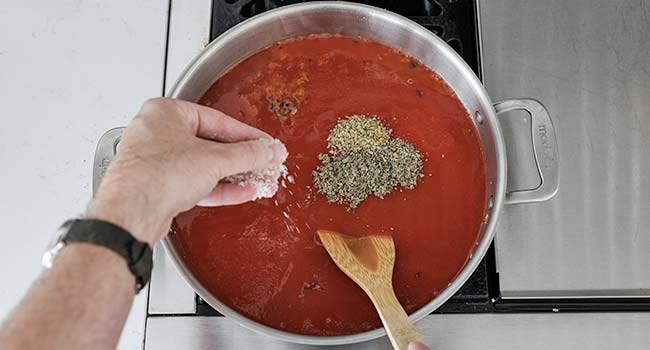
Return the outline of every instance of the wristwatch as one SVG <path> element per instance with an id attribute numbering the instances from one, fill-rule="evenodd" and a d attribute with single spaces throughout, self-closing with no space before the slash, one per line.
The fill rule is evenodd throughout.
<path id="1" fill-rule="evenodd" d="M 42 258 L 42 263 L 45 268 L 51 268 L 56 257 L 66 244 L 74 242 L 80 242 L 93 244 L 105 247 L 115 252 L 126 260 L 129 269 L 134 275 L 136 284 L 135 285 L 136 293 L 140 291 L 150 280 L 153 263 L 152 260 L 152 250 L 148 243 L 138 241 L 129 232 L 118 226 L 105 221 L 93 219 L 73 219 L 65 222 L 58 230 L 53 240 L 48 247 Z"/>

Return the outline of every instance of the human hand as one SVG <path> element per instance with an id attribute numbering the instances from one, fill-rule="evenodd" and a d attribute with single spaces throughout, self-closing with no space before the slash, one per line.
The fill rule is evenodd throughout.
<path id="1" fill-rule="evenodd" d="M 111 163 L 87 212 L 87 217 L 105 220 L 121 226 L 130 232 L 138 239 L 152 245 L 165 236 L 174 216 L 198 204 L 212 206 L 238 204 L 255 199 L 256 188 L 251 185 L 243 186 L 218 182 L 226 176 L 252 171 L 276 167 L 283 163 L 288 154 L 283 144 L 272 141 L 271 136 L 255 128 L 237 121 L 214 109 L 184 101 L 162 98 L 145 101 L 138 113 L 125 130 L 117 154 Z"/>
<path id="2" fill-rule="evenodd" d="M 407 350 L 430 350 L 430 348 L 420 342 L 413 342 L 409 343 Z"/>

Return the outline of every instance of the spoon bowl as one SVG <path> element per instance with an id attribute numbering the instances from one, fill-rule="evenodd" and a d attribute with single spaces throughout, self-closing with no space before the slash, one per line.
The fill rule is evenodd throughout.
<path id="1" fill-rule="evenodd" d="M 362 288 L 371 300 L 376 308 L 393 346 L 395 350 L 406 350 L 410 342 L 421 341 L 420 336 L 397 299 L 393 289 L 392 276 L 395 258 L 395 247 L 392 237 L 375 235 L 358 238 L 344 235 L 334 231 L 318 230 L 317 232 L 326 250 L 337 266 L 358 285 Z"/>

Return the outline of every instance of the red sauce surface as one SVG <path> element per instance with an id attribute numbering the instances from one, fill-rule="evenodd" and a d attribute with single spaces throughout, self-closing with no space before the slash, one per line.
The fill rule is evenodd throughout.
<path id="1" fill-rule="evenodd" d="M 284 142 L 290 152 L 286 164 L 295 183 L 286 182 L 275 197 L 232 207 L 195 208 L 175 218 L 173 241 L 189 268 L 207 289 L 227 305 L 250 318 L 272 327 L 292 332 L 313 335 L 338 335 L 355 333 L 380 327 L 380 321 L 370 301 L 360 288 L 337 269 L 315 237 L 315 229 L 328 229 L 351 235 L 386 234 L 393 235 L 396 247 L 394 282 L 397 297 L 408 312 L 417 310 L 446 288 L 464 266 L 477 241 L 486 204 L 486 185 L 484 161 L 478 137 L 466 109 L 442 79 L 417 61 L 389 47 L 364 39 L 336 36 L 309 36 L 276 44 L 257 53 L 237 65 L 215 83 L 199 101 L 267 132 Z M 331 204 L 320 194 L 314 201 L 306 201 L 312 182 L 312 172 L 318 165 L 317 155 L 326 151 L 326 137 L 338 119 L 351 114 L 376 114 L 393 132 L 393 136 L 407 140 L 419 148 L 424 157 L 424 175 L 414 190 L 395 191 L 383 199 L 371 197 L 350 213 L 343 205 Z M 280 118 L 268 109 L 271 98 L 291 98 L 298 103 L 296 114 Z"/>

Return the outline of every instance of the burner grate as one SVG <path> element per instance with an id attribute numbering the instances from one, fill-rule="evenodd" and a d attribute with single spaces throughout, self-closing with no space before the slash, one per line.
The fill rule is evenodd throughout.
<path id="1" fill-rule="evenodd" d="M 478 55 L 478 45 L 476 23 L 476 8 L 473 0 L 421 0 L 417 1 L 389 0 L 359 0 L 354 2 L 380 7 L 407 17 L 426 28 L 444 40 L 459 53 L 480 78 L 480 61 Z M 292 4 L 311 1 L 289 0 L 213 0 L 212 15 L 211 39 L 215 38 L 236 24 L 251 17 L 271 9 Z"/>

